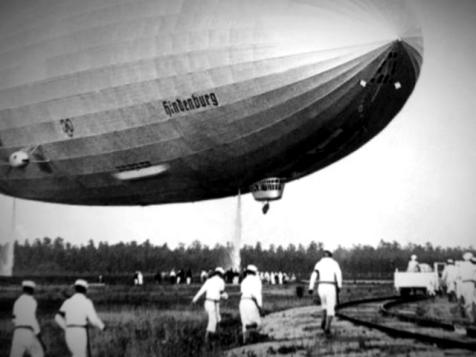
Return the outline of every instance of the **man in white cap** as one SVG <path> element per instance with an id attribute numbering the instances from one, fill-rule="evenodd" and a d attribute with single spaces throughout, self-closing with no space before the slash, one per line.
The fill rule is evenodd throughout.
<path id="1" fill-rule="evenodd" d="M 220 267 L 217 267 L 211 277 L 208 278 L 196 294 L 192 300 L 193 304 L 197 302 L 200 297 L 205 293 L 205 300 L 204 307 L 208 315 L 208 322 L 204 341 L 209 342 L 216 332 L 216 326 L 221 320 L 219 305 L 220 299 L 227 299 L 228 295 L 225 291 L 224 273 L 225 273 L 224 269 Z"/>
<path id="2" fill-rule="evenodd" d="M 407 272 L 420 272 L 420 268 L 419 264 L 417 260 L 417 256 L 414 254 L 412 255 L 407 267 Z"/>
<path id="3" fill-rule="evenodd" d="M 455 292 L 456 294 L 456 282 L 458 273 L 454 263 L 454 259 L 448 259 L 445 267 L 442 273 L 442 279 L 445 285 L 446 289 L 446 293 L 450 302 L 455 300 L 456 297 Z"/>
<path id="4" fill-rule="evenodd" d="M 89 325 L 97 326 L 100 330 L 105 330 L 105 325 L 98 316 L 91 300 L 86 297 L 88 286 L 86 280 L 77 279 L 74 284 L 75 294 L 68 299 L 63 303 L 55 317 L 55 320 L 58 324 L 65 332 L 65 337 L 67 346 L 73 357 L 88 357 L 90 350 L 88 334 L 88 329 Z"/>
<path id="5" fill-rule="evenodd" d="M 317 279 L 318 287 L 318 292 L 321 302 L 323 314 L 321 325 L 321 327 L 325 332 L 329 336 L 332 320 L 335 314 L 335 306 L 337 302 L 337 295 L 342 287 L 342 273 L 339 264 L 332 258 L 332 254 L 329 250 L 324 250 L 324 256 L 317 262 L 311 275 L 309 286 L 309 292 L 312 296 L 314 286 Z"/>
<path id="6" fill-rule="evenodd" d="M 463 254 L 463 261 L 460 266 L 459 272 L 459 276 L 461 280 L 461 291 L 464 302 L 464 310 L 468 319 L 469 319 L 472 324 L 474 321 L 474 317 L 472 307 L 474 297 L 475 283 L 475 265 L 471 261 L 473 255 L 470 251 Z"/>
<path id="7" fill-rule="evenodd" d="M 14 330 L 10 357 L 22 357 L 26 351 L 32 357 L 44 357 L 44 349 L 41 342 L 39 324 L 36 316 L 37 302 L 34 297 L 35 283 L 32 281 L 27 280 L 22 282 L 23 294 L 18 297 L 13 306 L 13 318 Z"/>
<path id="8" fill-rule="evenodd" d="M 242 325 L 243 339 L 243 343 L 247 343 L 248 336 L 250 330 L 259 328 L 261 324 L 262 296 L 262 283 L 258 273 L 257 266 L 249 264 L 245 270 L 246 276 L 241 283 L 241 298 L 239 308 Z"/>

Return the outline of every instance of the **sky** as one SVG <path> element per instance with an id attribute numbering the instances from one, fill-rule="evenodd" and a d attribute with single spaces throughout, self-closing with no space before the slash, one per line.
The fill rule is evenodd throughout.
<path id="1" fill-rule="evenodd" d="M 306 247 L 311 241 L 322 242 L 330 250 L 338 246 L 349 247 L 360 244 L 376 246 L 380 240 L 419 244 L 430 242 L 435 246 L 476 246 L 476 74 L 476 0 L 413 0 L 411 3 L 422 26 L 424 39 L 424 60 L 421 74 L 414 92 L 403 109 L 387 128 L 359 150 L 325 169 L 286 185 L 282 200 L 272 203 L 267 215 L 261 214 L 261 204 L 254 201 L 250 194 L 242 195 L 242 243 L 254 245 L 259 241 L 265 246 L 274 245 L 302 244 Z M 15 238 L 21 242 L 27 239 L 61 237 L 71 243 L 86 244 L 89 239 L 111 243 L 149 240 L 154 244 L 176 247 L 179 243 L 190 244 L 194 239 L 211 246 L 233 240 L 236 231 L 237 197 L 192 203 L 141 207 L 83 207 L 34 202 L 0 196 L 0 244 Z"/>

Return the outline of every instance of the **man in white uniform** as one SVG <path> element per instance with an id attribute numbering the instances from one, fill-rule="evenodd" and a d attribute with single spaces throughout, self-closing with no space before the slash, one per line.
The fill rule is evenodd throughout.
<path id="1" fill-rule="evenodd" d="M 221 320 L 219 305 L 220 299 L 227 299 L 228 295 L 225 291 L 224 273 L 225 273 L 224 269 L 220 267 L 217 267 L 212 276 L 208 278 L 196 294 L 192 300 L 193 304 L 197 302 L 200 297 L 205 293 L 205 300 L 204 307 L 208 315 L 208 322 L 204 341 L 209 342 L 216 332 L 216 326 Z"/>
<path id="2" fill-rule="evenodd" d="M 269 284 L 271 280 L 270 274 L 267 270 L 264 274 L 264 279 L 267 284 Z"/>
<path id="3" fill-rule="evenodd" d="M 312 294 L 315 283 L 318 278 L 318 293 L 321 301 L 321 305 L 323 310 L 323 314 L 321 326 L 327 335 L 329 335 L 332 321 L 335 314 L 335 307 L 337 300 L 337 295 L 342 287 L 342 273 L 339 265 L 332 257 L 332 253 L 326 249 L 323 256 L 315 266 L 310 278 L 309 293 Z"/>
<path id="4" fill-rule="evenodd" d="M 455 300 L 456 298 L 456 288 L 457 270 L 455 266 L 454 261 L 453 259 L 448 259 L 447 264 L 444 269 L 442 273 L 442 279 L 446 287 L 446 291 L 448 298 L 450 302 Z"/>
<path id="5" fill-rule="evenodd" d="M 239 306 L 240 316 L 242 324 L 243 339 L 243 343 L 247 342 L 250 329 L 258 329 L 261 325 L 261 318 L 260 314 L 262 307 L 262 285 L 261 280 L 258 274 L 258 268 L 254 265 L 248 265 L 246 269 L 246 276 L 241 283 L 241 294 L 242 294 Z"/>
<path id="6" fill-rule="evenodd" d="M 98 316 L 91 300 L 86 296 L 88 285 L 85 280 L 79 279 L 74 283 L 75 293 L 63 303 L 55 317 L 55 320 L 58 324 L 65 332 L 65 337 L 67 346 L 73 357 L 89 357 L 90 351 L 88 332 L 88 328 L 89 324 L 97 327 L 101 330 L 105 330 L 105 325 Z"/>
<path id="7" fill-rule="evenodd" d="M 201 283 L 204 283 L 208 277 L 208 275 L 207 271 L 203 270 L 202 270 L 200 274 L 200 279 Z"/>
<path id="8" fill-rule="evenodd" d="M 40 338 L 40 328 L 36 316 L 37 302 L 33 296 L 34 295 L 35 283 L 32 281 L 22 281 L 23 294 L 15 301 L 13 308 L 13 318 L 14 330 L 10 357 L 22 357 L 26 351 L 31 357 L 44 357 L 44 352 Z"/>
<path id="9" fill-rule="evenodd" d="M 474 308 L 476 305 L 476 257 L 473 256 L 470 260 L 473 265 L 474 268 L 473 273 L 473 293 L 472 308 L 473 306 L 472 315 L 472 320 L 474 324 L 476 317 L 476 312 L 474 309 Z"/>
<path id="10" fill-rule="evenodd" d="M 471 261 L 473 255 L 470 251 L 463 254 L 463 261 L 460 266 L 459 272 L 459 276 L 461 280 L 461 288 L 462 296 L 464 300 L 464 310 L 467 317 L 472 324 L 474 322 L 474 318 L 472 308 L 473 301 L 474 297 L 475 281 L 475 265 Z"/>
<path id="11" fill-rule="evenodd" d="M 137 285 L 142 286 L 143 284 L 143 273 L 142 275 L 141 271 L 137 271 Z"/>
<path id="12" fill-rule="evenodd" d="M 420 268 L 419 264 L 417 260 L 417 256 L 416 255 L 412 255 L 407 267 L 407 272 L 420 272 Z"/>

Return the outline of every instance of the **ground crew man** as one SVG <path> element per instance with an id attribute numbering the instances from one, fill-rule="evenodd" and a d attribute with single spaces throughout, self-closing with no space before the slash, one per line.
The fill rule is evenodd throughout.
<path id="1" fill-rule="evenodd" d="M 186 277 L 186 284 L 189 285 L 191 284 L 192 280 L 192 272 L 190 268 L 188 270 L 187 268 Z"/>
<path id="2" fill-rule="evenodd" d="M 456 298 L 457 302 L 459 302 L 463 299 L 462 296 L 462 286 L 460 270 L 462 261 L 455 261 L 455 266 L 457 273 L 456 284 Z"/>
<path id="3" fill-rule="evenodd" d="M 332 253 L 326 249 L 324 252 L 324 256 L 317 262 L 311 275 L 309 286 L 309 293 L 312 294 L 317 279 L 318 287 L 318 293 L 320 298 L 323 311 L 323 315 L 321 325 L 321 327 L 325 332 L 329 336 L 332 320 L 335 314 L 335 307 L 337 300 L 337 295 L 342 287 L 342 273 L 339 265 L 332 257 Z"/>
<path id="4" fill-rule="evenodd" d="M 473 273 L 473 282 L 474 284 L 472 305 L 473 309 L 472 314 L 472 321 L 474 324 L 476 317 L 476 312 L 474 309 L 474 308 L 476 305 L 476 257 L 473 256 L 470 260 L 470 261 L 473 265 L 474 268 Z"/>
<path id="5" fill-rule="evenodd" d="M 11 349 L 10 353 L 10 357 L 22 357 L 26 351 L 32 357 L 44 357 L 44 349 L 42 345 L 40 334 L 40 329 L 38 321 L 36 317 L 37 302 L 33 295 L 34 295 L 35 283 L 27 280 L 22 282 L 23 294 L 18 297 L 13 306 L 13 318 L 14 330 Z"/>
<path id="6" fill-rule="evenodd" d="M 91 354 L 90 349 L 88 332 L 89 324 L 97 327 L 101 330 L 105 330 L 105 325 L 98 316 L 91 300 L 86 297 L 88 286 L 86 280 L 78 279 L 74 284 L 75 294 L 68 299 L 63 303 L 55 317 L 55 320 L 58 324 L 65 332 L 65 338 L 67 346 L 73 357 L 89 357 Z"/>
<path id="7" fill-rule="evenodd" d="M 458 273 L 454 263 L 454 259 L 448 259 L 447 264 L 444 269 L 442 273 L 442 279 L 446 287 L 446 291 L 448 298 L 450 302 L 455 300 L 456 298 L 456 282 Z"/>
<path id="8" fill-rule="evenodd" d="M 407 267 L 407 272 L 420 272 L 420 269 L 419 264 L 417 260 L 417 256 L 416 255 L 412 255 Z"/>
<path id="9" fill-rule="evenodd" d="M 143 275 L 141 271 L 137 271 L 137 285 L 142 286 L 143 284 Z"/>
<path id="10" fill-rule="evenodd" d="M 217 267 L 212 275 L 205 282 L 192 300 L 193 304 L 197 302 L 200 297 L 205 293 L 205 300 L 204 307 L 208 315 L 208 322 L 205 337 L 205 341 L 208 342 L 215 336 L 217 324 L 221 321 L 219 306 L 220 299 L 227 299 L 228 295 L 225 291 L 224 273 L 225 273 L 224 269 L 220 267 Z"/>
<path id="11" fill-rule="evenodd" d="M 248 339 L 250 330 L 254 329 L 258 329 L 261 325 L 262 297 L 262 283 L 258 273 L 258 268 L 254 265 L 248 265 L 245 272 L 246 276 L 241 283 L 241 298 L 239 306 L 240 316 L 242 324 L 243 339 L 243 343 L 246 343 Z"/>
<path id="12" fill-rule="evenodd" d="M 463 254 L 463 261 L 460 266 L 459 272 L 459 276 L 461 280 L 461 289 L 462 295 L 464 302 L 464 310 L 467 316 L 471 323 L 475 322 L 472 309 L 472 305 L 474 297 L 475 281 L 475 265 L 470 262 L 473 257 L 473 255 L 470 251 Z"/>
<path id="13" fill-rule="evenodd" d="M 170 282 L 173 286 L 174 283 L 175 285 L 177 281 L 176 278 L 176 273 L 174 268 L 170 271 L 169 276 Z"/>

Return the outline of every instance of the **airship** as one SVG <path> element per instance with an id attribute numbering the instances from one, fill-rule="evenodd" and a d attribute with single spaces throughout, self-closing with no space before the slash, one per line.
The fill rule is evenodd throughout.
<path id="1" fill-rule="evenodd" d="M 318 171 L 355 151 L 384 129 L 403 107 L 414 89 L 421 69 L 423 50 L 422 31 L 409 5 L 403 0 L 55 0 L 30 1 L 3 0 L 0 5 L 0 192 L 10 196 L 49 202 L 86 205 L 141 205 L 197 201 L 225 197 L 248 192 L 260 182 L 286 183 Z"/>

